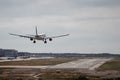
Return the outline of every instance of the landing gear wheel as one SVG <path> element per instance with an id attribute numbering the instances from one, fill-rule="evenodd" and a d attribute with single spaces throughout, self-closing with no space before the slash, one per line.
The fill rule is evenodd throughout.
<path id="1" fill-rule="evenodd" d="M 33 43 L 36 43 L 36 41 L 33 41 Z"/>
<path id="2" fill-rule="evenodd" d="M 47 43 L 47 41 L 44 41 L 44 43 Z"/>

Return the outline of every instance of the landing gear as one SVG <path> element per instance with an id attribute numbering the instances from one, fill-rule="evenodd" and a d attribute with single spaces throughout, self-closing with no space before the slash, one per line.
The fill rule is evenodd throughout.
<path id="1" fill-rule="evenodd" d="M 45 43 L 47 43 L 46 39 L 44 42 Z"/>
<path id="2" fill-rule="evenodd" d="M 36 43 L 35 39 L 33 42 L 34 43 Z"/>

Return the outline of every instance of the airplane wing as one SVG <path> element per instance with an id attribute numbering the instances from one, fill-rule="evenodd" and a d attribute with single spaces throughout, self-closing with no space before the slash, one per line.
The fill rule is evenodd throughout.
<path id="1" fill-rule="evenodd" d="M 22 37 L 27 38 L 35 38 L 32 36 L 28 36 L 16 34 L 8 33 L 11 35 Z"/>
<path id="2" fill-rule="evenodd" d="M 62 35 L 56 36 L 46 37 L 46 39 L 53 38 L 55 38 L 67 36 L 70 34 L 64 34 L 66 35 Z"/>

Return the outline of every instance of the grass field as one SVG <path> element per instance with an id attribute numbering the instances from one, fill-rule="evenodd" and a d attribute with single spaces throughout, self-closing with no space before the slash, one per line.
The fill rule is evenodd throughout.
<path id="1" fill-rule="evenodd" d="M 58 64 L 71 61 L 79 59 L 77 58 L 53 58 L 51 59 L 37 59 L 31 60 L 17 61 L 12 61 L 4 62 L 0 62 L 0 65 L 19 65 L 24 66 L 22 65 L 27 66 L 39 66 L 52 65 Z"/>
<path id="2" fill-rule="evenodd" d="M 0 80 L 36 80 L 37 77 L 37 80 L 93 80 L 97 79 L 95 77 L 91 77 L 81 73 L 77 72 L 73 72 L 69 71 L 69 73 L 67 70 L 67 72 L 63 70 L 60 70 L 59 72 L 53 69 L 54 70 L 46 70 L 42 71 L 39 69 L 22 69 L 8 68 L 0 68 L 1 69 L 0 72 Z"/>
<path id="3" fill-rule="evenodd" d="M 120 80 L 120 77 L 110 77 L 102 78 L 101 74 L 100 76 L 96 75 L 98 76 L 92 75 L 88 75 L 80 72 L 76 72 L 70 71 L 69 72 L 64 70 L 60 70 L 59 72 L 53 69 L 54 70 L 49 70 L 33 69 L 23 69 L 7 68 L 0 68 L 1 69 L 0 72 L 0 80 Z"/>
<path id="4" fill-rule="evenodd" d="M 97 70 L 104 70 L 102 71 L 107 70 L 119 70 L 120 72 L 120 58 L 115 58 L 117 59 L 114 59 L 110 61 L 107 62 L 98 68 Z"/>

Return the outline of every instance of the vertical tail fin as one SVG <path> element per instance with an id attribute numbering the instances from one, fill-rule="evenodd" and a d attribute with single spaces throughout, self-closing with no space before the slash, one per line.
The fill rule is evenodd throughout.
<path id="1" fill-rule="evenodd" d="M 37 29 L 37 25 L 36 28 L 36 35 L 38 35 Z"/>

